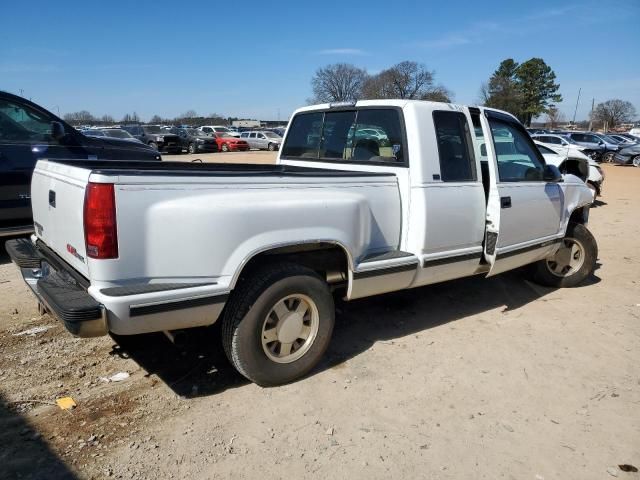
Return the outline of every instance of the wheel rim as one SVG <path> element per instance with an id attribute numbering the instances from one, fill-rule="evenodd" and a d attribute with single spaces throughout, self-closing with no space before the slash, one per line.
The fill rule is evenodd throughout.
<path id="1" fill-rule="evenodd" d="M 225 143 L 222 147 L 222 149 L 224 152 L 228 151 L 228 147 Z"/>
<path id="2" fill-rule="evenodd" d="M 613 154 L 612 152 L 608 152 L 605 156 L 604 159 L 606 163 L 612 163 L 613 159 Z"/>
<path id="3" fill-rule="evenodd" d="M 585 258 L 585 249 L 581 242 L 573 238 L 564 238 L 562 245 L 556 253 L 553 258 L 547 260 L 546 265 L 550 272 L 554 275 L 560 277 L 567 277 L 577 272 L 583 266 Z"/>
<path id="4" fill-rule="evenodd" d="M 195 146 L 190 144 L 188 149 L 190 153 L 195 153 Z"/>
<path id="5" fill-rule="evenodd" d="M 640 167 L 640 156 L 637 156 L 633 158 L 632 163 L 635 167 Z"/>
<path id="6" fill-rule="evenodd" d="M 306 354 L 313 344 L 317 335 L 319 326 L 319 311 L 314 301 L 308 296 L 301 294 L 294 294 L 283 298 L 274 305 L 266 316 L 262 326 L 261 339 L 263 349 L 268 358 L 277 363 L 290 363 L 297 360 Z"/>

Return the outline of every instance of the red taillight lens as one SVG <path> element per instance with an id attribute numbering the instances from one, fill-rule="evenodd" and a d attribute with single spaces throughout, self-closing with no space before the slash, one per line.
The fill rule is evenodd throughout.
<path id="1" fill-rule="evenodd" d="M 117 229 L 114 184 L 88 183 L 86 190 L 84 208 L 84 226 L 86 250 L 88 257 L 96 259 L 112 259 L 118 257 Z"/>

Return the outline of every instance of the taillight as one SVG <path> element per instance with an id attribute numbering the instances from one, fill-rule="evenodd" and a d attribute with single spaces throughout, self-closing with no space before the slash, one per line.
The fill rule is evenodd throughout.
<path id="1" fill-rule="evenodd" d="M 96 259 L 112 259 L 118 257 L 117 229 L 114 184 L 89 183 L 86 189 L 84 207 L 84 226 L 86 250 L 88 257 Z"/>

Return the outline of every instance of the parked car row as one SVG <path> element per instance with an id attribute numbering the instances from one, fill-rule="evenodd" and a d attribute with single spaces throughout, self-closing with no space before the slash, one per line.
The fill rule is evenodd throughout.
<path id="1" fill-rule="evenodd" d="M 632 153 L 637 150 L 625 152 L 629 154 L 618 155 L 618 153 L 640 144 L 640 139 L 629 134 L 606 134 L 590 132 L 572 132 L 548 133 L 534 133 L 531 135 L 533 139 L 552 149 L 559 148 L 563 149 L 567 153 L 572 153 L 581 152 L 597 161 L 611 163 L 611 162 L 633 164 L 633 160 L 637 154 Z"/>

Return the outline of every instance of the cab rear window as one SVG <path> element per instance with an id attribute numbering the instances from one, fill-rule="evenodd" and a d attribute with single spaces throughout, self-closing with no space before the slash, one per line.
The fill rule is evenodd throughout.
<path id="1" fill-rule="evenodd" d="M 395 109 L 368 109 L 302 113 L 293 118 L 280 158 L 341 162 L 367 163 L 404 164 L 406 159 L 400 110 Z"/>

